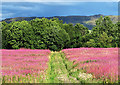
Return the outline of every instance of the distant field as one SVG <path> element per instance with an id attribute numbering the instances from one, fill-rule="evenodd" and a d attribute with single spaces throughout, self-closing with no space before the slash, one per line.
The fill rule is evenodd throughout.
<path id="1" fill-rule="evenodd" d="M 74 48 L 72 49 L 63 49 L 62 51 L 58 52 L 52 52 L 49 50 L 36 50 L 26 49 L 12 50 L 2 49 L 2 82 L 5 83 L 113 83 L 118 82 L 118 48 Z"/>

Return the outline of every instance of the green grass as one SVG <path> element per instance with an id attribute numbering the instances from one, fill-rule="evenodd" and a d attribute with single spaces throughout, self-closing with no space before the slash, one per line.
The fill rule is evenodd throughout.
<path id="1" fill-rule="evenodd" d="M 65 65 L 64 64 L 64 60 L 62 58 L 60 53 L 58 52 L 53 52 L 55 53 L 51 53 L 51 55 L 49 59 L 50 60 L 48 65 L 49 65 L 47 72 L 47 73 L 46 77 L 47 75 L 46 83 L 58 83 L 63 82 L 61 83 L 68 82 L 69 82 L 68 76 L 68 72 Z"/>

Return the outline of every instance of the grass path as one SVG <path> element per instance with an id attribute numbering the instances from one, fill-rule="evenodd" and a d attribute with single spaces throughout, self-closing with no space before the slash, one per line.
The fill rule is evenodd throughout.
<path id="1" fill-rule="evenodd" d="M 83 72 L 81 71 L 83 70 L 73 68 L 77 65 L 73 65 L 73 63 L 67 60 L 65 57 L 64 53 L 60 52 L 51 52 L 51 55 L 49 57 L 48 69 L 47 70 L 46 81 L 44 82 L 49 83 L 101 83 L 103 82 L 92 78 L 92 75 L 91 74 L 87 74 Z"/>
<path id="2" fill-rule="evenodd" d="M 50 62 L 49 60 L 47 75 L 46 74 L 47 78 L 47 83 L 62 83 L 60 82 L 66 83 L 70 83 L 69 76 L 69 74 L 67 70 L 64 62 L 62 61 L 64 61 L 62 57 L 61 58 L 61 53 L 57 52 L 51 52 L 51 54 L 49 58 Z"/>
<path id="3" fill-rule="evenodd" d="M 64 55 L 64 53 L 60 52 L 51 52 L 51 55 L 49 56 L 49 60 L 47 73 L 46 78 L 47 78 L 46 81 L 48 83 L 80 83 L 80 81 L 78 77 L 79 73 L 80 72 L 76 69 L 73 68 L 76 67 L 72 65 L 73 63 L 67 60 L 66 59 Z"/>

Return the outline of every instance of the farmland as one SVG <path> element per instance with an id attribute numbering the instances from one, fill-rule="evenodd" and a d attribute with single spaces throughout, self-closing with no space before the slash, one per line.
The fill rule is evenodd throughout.
<path id="1" fill-rule="evenodd" d="M 2 49 L 2 83 L 117 83 L 118 81 L 118 48 L 70 48 L 68 49 L 64 49 L 58 52 L 54 52 L 49 50 L 40 50 L 24 49 L 12 50 Z"/>

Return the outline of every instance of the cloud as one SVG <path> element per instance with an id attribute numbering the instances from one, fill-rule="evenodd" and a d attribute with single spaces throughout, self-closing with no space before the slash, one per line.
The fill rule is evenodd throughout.
<path id="1" fill-rule="evenodd" d="M 75 1 L 71 0 L 2 0 L 2 2 L 119 2 L 119 0 L 73 0 Z"/>
<path id="2" fill-rule="evenodd" d="M 4 13 L 5 10 L 9 11 L 8 10 L 12 11 L 10 10 L 30 10 L 36 7 L 35 6 L 35 5 L 28 3 L 30 4 L 26 3 L 28 4 L 22 2 L 18 3 L 19 2 L 15 2 L 7 3 L 9 2 L 4 2 L 2 5 L 2 9 Z"/>
<path id="3" fill-rule="evenodd" d="M 99 3 L 95 2 L 90 3 L 88 2 L 65 2 L 67 3 L 63 2 L 45 2 L 37 3 L 31 2 L 33 3 L 29 2 L 3 2 L 2 5 L 2 12 L 3 16 L 2 17 L 3 19 L 7 18 L 22 17 L 45 17 L 56 16 L 60 16 L 77 15 L 92 15 L 96 14 L 111 15 L 115 15 L 119 13 L 116 13 L 118 7 L 117 2 L 113 3 L 115 2 L 108 2 L 104 3 L 104 2 Z"/>
<path id="4" fill-rule="evenodd" d="M 4 2 L 2 5 L 2 19 L 8 18 L 21 17 L 27 17 L 36 16 L 40 15 L 41 16 L 40 14 L 43 14 L 44 10 L 45 7 L 43 6 L 39 3 L 33 3 L 23 2 L 17 3 L 19 2 L 15 2 L 7 3 L 9 2 Z"/>

